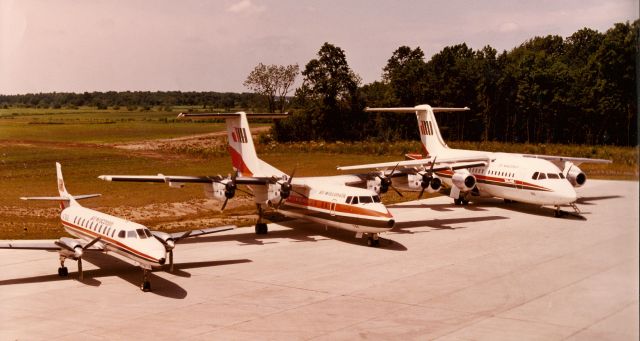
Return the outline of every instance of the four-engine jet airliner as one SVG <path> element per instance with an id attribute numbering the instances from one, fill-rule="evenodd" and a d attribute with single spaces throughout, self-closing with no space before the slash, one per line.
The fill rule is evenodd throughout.
<path id="1" fill-rule="evenodd" d="M 79 279 L 83 280 L 82 257 L 85 251 L 91 251 L 114 252 L 123 256 L 132 261 L 143 269 L 143 281 L 140 288 L 144 291 L 149 291 L 151 287 L 148 274 L 152 268 L 161 268 L 165 263 L 168 252 L 171 271 L 173 267 L 173 250 L 176 243 L 186 238 L 230 230 L 236 226 L 227 226 L 169 234 L 161 231 L 151 231 L 145 226 L 81 206 L 76 200 L 97 197 L 101 194 L 94 194 L 73 196 L 67 192 L 63 178 L 60 164 L 56 162 L 58 197 L 23 197 L 22 200 L 44 200 L 59 201 L 62 210 L 60 215 L 62 224 L 65 230 L 75 238 L 62 237 L 57 240 L 49 242 L 25 242 L 21 241 L 0 243 L 0 249 L 24 249 L 53 250 L 58 251 L 60 259 L 59 276 L 64 277 L 68 276 L 68 270 L 64 263 L 66 259 L 77 260 Z"/>
<path id="2" fill-rule="evenodd" d="M 294 177 L 294 172 L 287 174 L 258 158 L 250 132 L 246 112 L 223 114 L 180 114 L 180 117 L 209 117 L 226 119 L 228 149 L 237 175 L 225 178 L 221 176 L 169 176 L 160 174 L 156 176 L 102 175 L 100 179 L 108 181 L 165 182 L 174 187 L 179 187 L 185 183 L 205 183 L 205 194 L 210 197 L 224 201 L 222 209 L 226 206 L 227 200 L 234 197 L 238 185 L 248 185 L 253 193 L 259 217 L 254 229 L 257 234 L 265 234 L 268 230 L 267 224 L 263 222 L 263 210 L 266 206 L 274 208 L 284 216 L 308 220 L 324 225 L 355 232 L 357 239 L 366 235 L 368 246 L 379 246 L 379 234 L 390 230 L 395 224 L 393 216 L 381 202 L 377 193 L 373 190 L 348 186 L 352 182 L 362 183 L 364 179 L 355 175 L 347 175 L 320 177 Z"/>
<path id="3" fill-rule="evenodd" d="M 408 161 L 394 162 L 344 167 L 337 168 L 343 170 L 366 169 L 384 169 L 401 166 L 399 173 L 407 174 L 406 187 L 411 190 L 423 190 L 434 191 L 439 190 L 442 183 L 451 189 L 450 194 L 456 205 L 467 204 L 471 196 L 494 197 L 502 198 L 506 200 L 555 207 L 556 216 L 563 214 L 559 207 L 570 204 L 578 214 L 580 212 L 575 204 L 577 196 L 574 187 L 581 187 L 586 181 L 586 174 L 577 166 L 581 163 L 610 163 L 611 160 L 555 156 L 506 153 L 452 149 L 448 147 L 441 136 L 434 112 L 466 111 L 470 108 L 433 108 L 428 105 L 419 105 L 415 107 L 385 108 L 366 108 L 370 112 L 416 113 L 424 155 L 407 154 Z M 434 160 L 457 162 L 484 161 L 484 165 L 460 169 L 435 169 L 424 166 Z"/>

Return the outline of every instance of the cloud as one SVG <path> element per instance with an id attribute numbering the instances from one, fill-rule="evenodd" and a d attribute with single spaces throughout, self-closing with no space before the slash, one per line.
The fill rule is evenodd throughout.
<path id="1" fill-rule="evenodd" d="M 258 13 L 263 12 L 267 9 L 265 8 L 267 7 L 254 4 L 251 0 L 243 0 L 229 7 L 228 6 L 227 11 L 233 13 Z"/>
<path id="2" fill-rule="evenodd" d="M 499 31 L 505 33 L 514 32 L 519 30 L 519 25 L 513 22 L 504 22 L 506 23 L 502 23 L 499 27 Z"/>

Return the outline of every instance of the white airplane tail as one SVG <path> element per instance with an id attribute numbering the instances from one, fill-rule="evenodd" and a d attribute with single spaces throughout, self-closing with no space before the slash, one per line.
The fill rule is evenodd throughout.
<path id="1" fill-rule="evenodd" d="M 375 112 L 387 112 L 404 113 L 415 112 L 418 123 L 419 131 L 425 157 L 443 155 L 443 152 L 449 149 L 442 137 L 435 117 L 434 112 L 441 112 L 464 111 L 471 110 L 467 107 L 463 108 L 432 107 L 429 105 L 420 105 L 413 107 L 383 108 L 368 108 L 364 111 Z"/>
<path id="2" fill-rule="evenodd" d="M 59 195 L 58 197 L 21 197 L 22 200 L 37 200 L 58 201 L 60 202 L 61 210 L 70 206 L 81 206 L 76 200 L 92 198 L 95 197 L 100 196 L 100 194 L 94 194 L 82 195 L 74 196 L 67 192 L 64 181 L 63 177 L 60 163 L 56 162 L 57 184 Z"/>
<path id="3" fill-rule="evenodd" d="M 238 171 L 238 175 L 243 176 L 281 176 L 285 174 L 269 164 L 258 158 L 253 141 L 246 115 L 244 112 L 240 112 L 226 118 L 226 125 L 228 137 L 228 151 L 231 157 L 234 169 Z"/>

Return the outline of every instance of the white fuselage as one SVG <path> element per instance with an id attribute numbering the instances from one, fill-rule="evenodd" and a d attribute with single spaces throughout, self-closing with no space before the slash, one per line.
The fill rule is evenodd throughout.
<path id="1" fill-rule="evenodd" d="M 103 246 L 104 250 L 114 252 L 134 261 L 143 268 L 148 269 L 159 267 L 164 264 L 166 253 L 164 245 L 150 234 L 149 230 L 145 226 L 80 206 L 69 206 L 61 212 L 61 221 L 64 228 L 71 235 L 89 242 L 98 237 L 102 238 L 95 244 Z"/>
<path id="2" fill-rule="evenodd" d="M 379 233 L 388 231 L 393 228 L 395 222 L 392 215 L 381 202 L 377 194 L 369 190 L 339 185 L 328 184 L 321 178 L 302 178 L 293 180 L 293 190 L 279 211 L 286 216 L 308 220 L 325 225 L 360 233 Z"/>
<path id="3" fill-rule="evenodd" d="M 488 166 L 472 168 L 468 171 L 476 177 L 478 194 L 482 196 L 497 197 L 531 204 L 556 206 L 570 204 L 576 201 L 577 195 L 572 185 L 567 181 L 559 168 L 547 160 L 524 157 L 518 154 L 481 152 L 465 150 L 448 149 L 439 153 L 438 158 L 446 158 L 462 156 L 488 156 L 490 160 Z M 449 187 L 453 185 L 451 179 L 453 172 L 449 171 L 436 172 Z"/>

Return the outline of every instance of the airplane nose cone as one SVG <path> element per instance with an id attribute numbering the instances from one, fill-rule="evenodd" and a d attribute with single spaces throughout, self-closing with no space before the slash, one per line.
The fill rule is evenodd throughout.
<path id="1" fill-rule="evenodd" d="M 162 259 L 161 257 L 158 261 L 160 265 L 164 265 L 166 260 L 163 256 Z"/>

